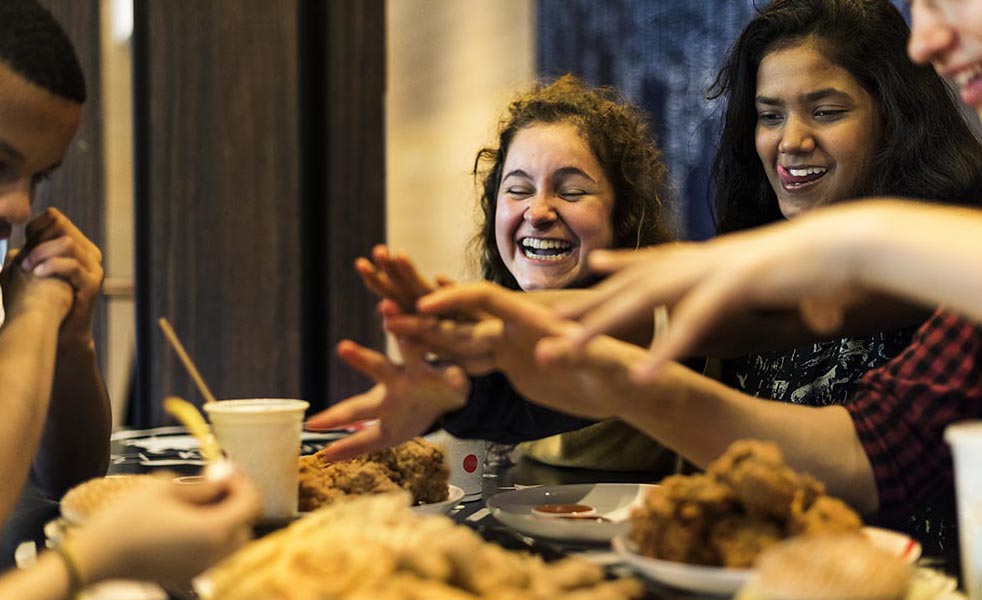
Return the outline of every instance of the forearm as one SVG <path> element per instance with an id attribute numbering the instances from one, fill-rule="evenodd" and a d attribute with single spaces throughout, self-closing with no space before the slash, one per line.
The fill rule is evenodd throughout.
<path id="1" fill-rule="evenodd" d="M 610 337 L 639 346 L 647 346 L 651 344 L 654 327 L 654 311 L 647 319 L 635 321 L 612 330 L 607 333 Z M 538 290 L 526 293 L 527 297 L 537 303 L 551 308 L 563 303 L 574 301 L 592 295 L 598 295 L 594 289 L 580 289 Z"/>
<path id="2" fill-rule="evenodd" d="M 922 322 L 930 315 L 930 311 L 919 304 L 915 304 L 889 296 L 874 294 L 846 310 L 841 328 L 819 334 L 805 324 L 798 310 L 759 311 L 742 315 L 735 315 L 722 322 L 704 339 L 695 345 L 691 354 L 724 358 L 741 356 L 755 352 L 768 352 L 785 350 L 802 345 L 835 338 L 872 336 L 882 332 L 911 327 Z"/>
<path id="3" fill-rule="evenodd" d="M 39 311 L 32 310 L 9 315 L 0 332 L 0 412 L 3 416 L 0 426 L 0 481 L 5 482 L 0 488 L 0 522 L 6 521 L 25 483 L 32 459 L 38 447 L 48 408 L 56 349 L 58 318 Z"/>
<path id="4" fill-rule="evenodd" d="M 843 248 L 844 259 L 852 264 L 852 276 L 865 287 L 890 293 L 930 306 L 944 305 L 977 321 L 982 321 L 982 272 L 979 268 L 979 258 L 982 254 L 982 213 L 976 210 L 892 202 L 871 202 L 866 210 L 856 213 L 855 224 L 844 233 L 849 237 Z"/>
<path id="5" fill-rule="evenodd" d="M 94 344 L 90 341 L 61 346 L 58 351 L 49 409 L 39 448 L 34 461 L 35 477 L 44 492 L 53 497 L 59 497 L 70 487 L 85 479 L 104 475 L 108 467 L 111 426 L 111 410 L 109 398 L 98 367 Z"/>
<path id="6" fill-rule="evenodd" d="M 791 467 L 811 474 L 826 484 L 830 493 L 844 499 L 865 514 L 877 508 L 877 493 L 871 467 L 846 410 L 841 407 L 815 408 L 761 400 L 745 395 L 673 363 L 661 377 L 661 383 L 645 391 L 640 402 L 633 402 L 622 410 L 621 418 L 701 467 L 722 454 L 733 441 L 745 438 L 765 439 L 777 443 Z"/>
<path id="7" fill-rule="evenodd" d="M 10 571 L 0 578 L 0 598 L 20 598 L 26 600 L 63 600 L 68 594 L 70 582 L 68 570 L 63 560 L 53 552 L 48 551 L 42 554 L 35 566 L 27 569 Z"/>

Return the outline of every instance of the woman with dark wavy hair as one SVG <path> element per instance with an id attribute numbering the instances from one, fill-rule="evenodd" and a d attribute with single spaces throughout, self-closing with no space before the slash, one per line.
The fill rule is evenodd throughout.
<path id="1" fill-rule="evenodd" d="M 777 0 L 766 7 L 748 24 L 732 48 L 709 95 L 725 99 L 724 121 L 714 168 L 717 225 L 720 233 L 739 231 L 779 221 L 823 206 L 859 197 L 877 195 L 929 198 L 952 203 L 973 203 L 982 198 L 982 149 L 959 111 L 953 95 L 932 67 L 914 65 L 905 55 L 909 30 L 901 14 L 886 0 Z M 853 392 L 862 375 L 900 353 L 910 342 L 914 327 L 926 314 L 895 303 L 876 301 L 852 315 L 837 334 L 843 337 L 796 346 L 782 351 L 763 351 L 723 361 L 723 382 L 755 396 L 809 405 L 842 404 Z"/>

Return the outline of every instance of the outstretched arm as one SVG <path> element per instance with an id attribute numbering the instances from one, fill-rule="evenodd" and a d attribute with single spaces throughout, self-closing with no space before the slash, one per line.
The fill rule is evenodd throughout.
<path id="1" fill-rule="evenodd" d="M 906 201 L 878 200 L 821 209 L 793 221 L 720 238 L 706 243 L 659 247 L 636 253 L 597 252 L 590 260 L 598 270 L 616 273 L 598 287 L 598 295 L 560 308 L 561 314 L 581 320 L 583 328 L 569 335 L 570 342 L 578 346 L 590 337 L 641 317 L 657 304 L 674 304 L 672 327 L 654 346 L 651 358 L 643 362 L 638 375 L 649 378 L 661 364 L 690 352 L 722 319 L 759 308 L 795 308 L 812 330 L 823 334 L 841 328 L 848 309 L 870 293 L 892 294 L 927 306 L 943 304 L 976 320 L 982 320 L 982 278 L 976 266 L 982 250 L 982 213 L 969 209 L 937 207 Z"/>
<path id="2" fill-rule="evenodd" d="M 34 218 L 27 226 L 27 245 L 22 264 L 39 276 L 59 278 L 71 284 L 73 291 L 73 304 L 58 333 L 57 353 L 49 408 L 40 445 L 34 459 L 35 480 L 44 492 L 53 497 L 60 497 L 68 488 L 86 479 L 104 474 L 108 466 L 111 425 L 111 411 L 109 397 L 97 364 L 96 350 L 92 334 L 93 311 L 103 280 L 102 253 L 65 215 L 50 207 Z"/>
<path id="3" fill-rule="evenodd" d="M 513 384 L 530 401 L 569 413 L 595 419 L 618 417 L 702 467 L 721 454 L 731 442 L 745 437 L 777 441 L 792 466 L 809 472 L 826 482 L 833 494 L 839 495 L 864 512 L 875 510 L 878 501 L 873 473 L 847 411 L 841 407 L 811 408 L 764 401 L 742 394 L 671 361 L 649 382 L 639 386 L 631 376 L 631 369 L 648 355 L 641 348 L 603 336 L 591 340 L 581 352 L 572 352 L 559 336 L 575 331 L 577 324 L 562 321 L 551 311 L 516 294 L 489 284 L 472 284 L 442 290 L 423 299 L 418 306 L 423 313 L 440 313 L 447 310 L 483 310 L 504 320 L 504 343 L 512 347 L 508 354 L 514 358 L 500 361 Z"/>

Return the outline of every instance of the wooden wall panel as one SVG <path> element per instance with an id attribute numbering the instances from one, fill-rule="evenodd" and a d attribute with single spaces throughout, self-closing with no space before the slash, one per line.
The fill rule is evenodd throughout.
<path id="1" fill-rule="evenodd" d="M 72 42 L 85 76 L 88 97 L 83 110 L 80 128 L 69 148 L 62 166 L 52 177 L 50 181 L 40 186 L 35 201 L 35 212 L 52 205 L 63 212 L 97 245 L 104 248 L 104 159 L 101 122 L 102 116 L 100 52 L 100 16 L 98 0 L 41 0 L 41 4 L 49 9 L 65 30 Z M 101 358 L 105 347 L 105 303 L 100 299 L 95 307 L 94 334 Z M 22 240 L 12 240 L 12 246 L 20 244 Z"/>
<path id="2" fill-rule="evenodd" d="M 297 10 L 295 2 L 259 0 L 200 0 L 193 2 L 136 2 L 134 43 L 136 156 L 137 164 L 138 342 L 141 408 L 133 421 L 144 426 L 161 422 L 159 402 L 168 393 L 201 399 L 156 327 L 157 316 L 168 316 L 218 397 L 299 396 L 301 392 L 301 272 L 297 52 Z"/>
<path id="3" fill-rule="evenodd" d="M 365 389 L 369 382 L 337 359 L 333 349 L 339 339 L 349 338 L 379 349 L 384 348 L 384 337 L 374 310 L 376 299 L 364 289 L 352 266 L 354 259 L 368 254 L 372 246 L 385 240 L 385 148 L 384 144 L 385 42 L 385 3 L 381 0 L 365 0 L 357 2 L 326 2 L 324 81 L 328 99 L 323 134 L 328 164 L 324 172 L 327 203 L 323 224 L 326 234 L 323 239 L 326 264 L 330 277 L 324 292 L 327 322 L 326 339 L 329 344 L 320 357 L 323 370 L 328 373 L 327 400 L 330 404 Z"/>

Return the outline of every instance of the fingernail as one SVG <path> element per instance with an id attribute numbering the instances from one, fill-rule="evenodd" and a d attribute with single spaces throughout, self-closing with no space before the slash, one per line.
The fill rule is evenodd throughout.
<path id="1" fill-rule="evenodd" d="M 33 269 L 32 273 L 36 276 L 43 276 L 45 273 L 45 265 L 41 264 L 43 265 L 39 265 Z"/>

